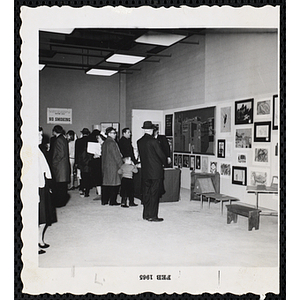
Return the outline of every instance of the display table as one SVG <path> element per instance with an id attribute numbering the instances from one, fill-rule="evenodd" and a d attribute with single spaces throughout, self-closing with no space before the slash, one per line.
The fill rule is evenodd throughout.
<path id="1" fill-rule="evenodd" d="M 179 169 L 166 168 L 165 170 L 164 168 L 164 187 L 166 192 L 165 193 L 160 200 L 160 202 L 174 202 L 179 201 L 180 197 L 181 177 L 181 170 Z M 141 199 L 142 184 L 141 181 L 141 171 L 142 170 L 138 169 L 138 173 L 134 174 L 134 197 L 140 199 Z"/>

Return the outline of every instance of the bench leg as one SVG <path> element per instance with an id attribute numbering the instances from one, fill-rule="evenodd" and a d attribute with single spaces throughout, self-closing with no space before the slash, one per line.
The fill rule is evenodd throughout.
<path id="1" fill-rule="evenodd" d="M 228 211 L 227 212 L 227 224 L 229 224 L 233 221 L 235 223 L 237 223 L 237 219 L 238 215 L 232 212 Z"/>
<path id="2" fill-rule="evenodd" d="M 255 230 L 258 230 L 259 228 L 259 218 L 260 216 L 258 211 L 252 211 L 254 212 L 249 212 L 248 223 L 248 230 L 251 231 L 254 226 Z"/>

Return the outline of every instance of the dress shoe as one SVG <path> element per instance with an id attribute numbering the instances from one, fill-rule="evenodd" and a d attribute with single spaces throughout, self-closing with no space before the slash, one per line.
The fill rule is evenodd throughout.
<path id="1" fill-rule="evenodd" d="M 111 203 L 108 205 L 113 206 L 117 206 L 122 204 L 117 202 L 115 203 Z"/>
<path id="2" fill-rule="evenodd" d="M 160 222 L 164 220 L 163 218 L 149 218 L 148 221 L 153 222 Z"/>
<path id="3" fill-rule="evenodd" d="M 100 204 L 104 205 L 108 205 L 108 203 L 101 202 L 103 203 Z"/>
<path id="4" fill-rule="evenodd" d="M 46 248 L 50 247 L 50 245 L 45 243 L 43 244 L 45 245 L 43 245 L 39 243 L 38 246 L 43 249 L 47 249 Z"/>
<path id="5" fill-rule="evenodd" d="M 99 196 L 97 196 L 92 200 L 98 201 L 96 200 L 101 200 L 101 195 L 97 195 Z"/>
<path id="6" fill-rule="evenodd" d="M 125 204 L 121 204 L 121 207 L 128 208 L 129 206 Z"/>
<path id="7" fill-rule="evenodd" d="M 39 256 L 41 254 L 43 254 L 47 252 L 41 249 L 38 251 Z"/>
<path id="8" fill-rule="evenodd" d="M 134 206 L 138 206 L 138 204 L 132 203 L 130 203 L 129 206 L 134 207 Z"/>

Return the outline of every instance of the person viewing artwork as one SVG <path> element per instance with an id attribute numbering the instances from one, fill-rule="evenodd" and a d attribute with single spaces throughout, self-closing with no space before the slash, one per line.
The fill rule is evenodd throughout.
<path id="1" fill-rule="evenodd" d="M 102 164 L 101 151 L 102 145 L 106 138 L 102 135 L 98 129 L 94 129 L 96 130 L 93 130 L 89 137 L 88 142 L 88 153 L 92 153 L 92 159 L 90 160 L 91 176 L 91 181 L 92 179 L 91 185 L 92 187 L 96 187 L 96 191 L 97 195 L 93 200 L 101 200 L 101 196 L 102 174 Z M 94 148 L 91 147 L 94 146 Z"/>
<path id="2" fill-rule="evenodd" d="M 59 125 L 54 126 L 52 133 L 55 137 L 53 142 L 52 157 L 52 173 L 54 180 L 55 184 L 54 189 L 55 198 L 56 204 L 55 202 L 56 207 L 60 207 L 65 206 L 69 199 L 68 190 L 68 184 L 70 181 L 70 171 L 69 152 L 68 143 L 64 135 L 64 129 Z"/>
<path id="3" fill-rule="evenodd" d="M 51 245 L 45 243 L 44 239 L 47 228 L 57 221 L 56 210 L 52 203 L 51 195 L 50 190 L 50 182 L 52 178 L 51 172 L 47 161 L 42 151 L 39 148 L 38 153 L 38 159 L 39 181 L 39 204 L 38 213 L 39 235 L 38 248 L 39 246 L 38 254 L 43 254 L 47 251 L 43 250 L 47 248 Z M 39 145 L 41 145 L 43 137 L 43 131 L 42 127 L 39 127 Z"/>
<path id="4" fill-rule="evenodd" d="M 117 201 L 117 197 L 121 183 L 121 179 L 118 171 L 123 164 L 121 152 L 120 151 L 118 145 L 115 140 L 116 138 L 116 130 L 112 127 L 107 127 L 106 132 L 107 138 L 102 145 L 102 172 L 103 176 L 102 191 L 102 205 L 121 205 Z"/>
<path id="5" fill-rule="evenodd" d="M 123 128 L 122 131 L 122 136 L 118 144 L 123 158 L 127 157 L 131 157 L 131 161 L 135 164 L 139 163 L 138 162 L 138 161 L 135 157 L 132 144 L 131 141 L 131 130 L 128 128 Z"/>
<path id="6" fill-rule="evenodd" d="M 157 222 L 163 221 L 163 218 L 158 218 L 159 199 L 164 192 L 163 184 L 164 172 L 164 164 L 166 164 L 166 157 L 157 139 L 153 138 L 153 132 L 154 126 L 151 121 L 144 121 L 142 129 L 144 129 L 144 136 L 137 141 L 137 144 L 141 162 L 142 184 L 142 202 L 144 207 L 143 210 L 143 219 L 150 221 Z"/>
<path id="7" fill-rule="evenodd" d="M 74 131 L 73 130 L 69 130 L 66 134 L 66 138 L 68 142 L 69 153 L 70 169 L 70 182 L 68 190 L 74 190 L 75 188 L 75 179 L 76 174 L 74 174 L 76 170 L 75 170 L 74 166 L 75 162 L 75 145 L 76 135 Z"/>
<path id="8" fill-rule="evenodd" d="M 131 160 L 131 157 L 126 157 L 123 159 L 124 163 L 118 171 L 119 174 L 122 175 L 121 184 L 120 196 L 122 197 L 121 203 L 121 207 L 138 206 L 134 202 L 134 191 L 133 174 L 138 172 L 137 168 Z M 127 197 L 129 200 L 129 206 L 127 204 Z"/>
<path id="9" fill-rule="evenodd" d="M 88 138 L 90 132 L 88 128 L 82 128 L 84 129 L 80 132 L 82 133 L 82 137 L 76 140 L 75 145 L 75 164 L 76 168 L 80 170 L 80 176 L 81 176 L 79 192 L 81 197 L 89 197 L 89 192 L 91 188 L 91 171 L 90 162 L 92 158 L 92 155 L 87 152 L 87 148 Z"/>

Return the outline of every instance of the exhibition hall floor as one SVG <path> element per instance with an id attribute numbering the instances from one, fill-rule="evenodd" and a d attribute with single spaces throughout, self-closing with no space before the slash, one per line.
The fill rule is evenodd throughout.
<path id="1" fill-rule="evenodd" d="M 260 216 L 260 229 L 248 231 L 248 219 L 239 215 L 237 223 L 227 224 L 226 209 L 224 207 L 224 215 L 220 215 L 219 204 L 212 203 L 210 210 L 206 201 L 202 210 L 198 201 L 190 201 L 190 192 L 186 189 L 181 189 L 181 198 L 179 202 L 160 203 L 159 212 L 159 217 L 165 218 L 163 222 L 150 222 L 142 219 L 142 206 L 137 198 L 138 207 L 123 208 L 119 206 L 102 206 L 100 201 L 92 201 L 95 196 L 95 189 L 92 189 L 89 198 L 81 198 L 76 190 L 70 192 L 71 198 L 65 207 L 57 208 L 57 214 L 58 222 L 49 227 L 46 233 L 45 242 L 51 245 L 44 254 L 39 255 L 39 266 L 48 268 L 55 267 L 82 267 L 105 266 L 213 266 L 278 267 L 278 247 L 279 243 L 278 230 L 278 217 L 272 216 Z"/>

